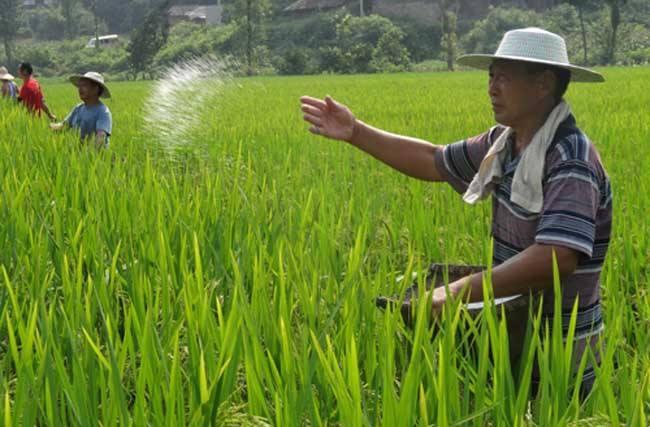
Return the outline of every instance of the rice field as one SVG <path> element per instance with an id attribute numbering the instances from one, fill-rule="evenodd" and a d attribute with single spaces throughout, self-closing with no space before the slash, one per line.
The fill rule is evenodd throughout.
<path id="1" fill-rule="evenodd" d="M 472 208 L 446 186 L 418 182 L 398 174 L 348 145 L 316 138 L 307 132 L 299 110 L 299 95 L 332 95 L 370 124 L 444 144 L 483 132 L 492 124 L 484 73 L 259 78 L 236 80 L 196 112 L 202 119 L 179 144 L 186 147 L 171 158 L 144 124 L 145 102 L 152 88 L 148 83 L 111 83 L 114 133 L 107 153 L 81 147 L 73 134 L 51 134 L 45 120 L 35 121 L 4 102 L 0 106 L 0 420 L 7 426 L 179 426 L 183 425 L 368 426 L 482 426 L 647 425 L 650 414 L 650 154 L 650 69 L 605 69 L 606 85 L 572 85 L 567 97 L 580 125 L 596 144 L 612 180 L 615 196 L 614 233 L 602 279 L 607 348 L 591 396 L 581 402 L 569 364 L 571 348 L 556 334 L 527 342 L 523 375 L 513 374 L 507 358 L 507 331 L 491 310 L 474 322 L 457 305 L 444 311 L 439 333 L 432 337 L 422 315 L 413 328 L 406 328 L 399 314 L 377 310 L 374 297 L 403 292 L 411 273 L 425 270 L 430 261 L 484 265 L 491 257 L 489 202 Z M 72 85 L 53 82 L 44 87 L 50 106 L 60 118 L 79 101 Z M 531 396 L 526 372 L 535 357 L 547 364 L 538 396 Z M 472 341 L 476 347 L 476 358 L 466 351 Z"/>

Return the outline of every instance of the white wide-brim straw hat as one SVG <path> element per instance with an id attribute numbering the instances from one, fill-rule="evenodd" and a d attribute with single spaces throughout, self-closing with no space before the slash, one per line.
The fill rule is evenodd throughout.
<path id="1" fill-rule="evenodd" d="M 16 78 L 14 76 L 9 73 L 6 67 L 0 67 L 0 80 L 11 81 L 12 81 Z"/>
<path id="2" fill-rule="evenodd" d="M 100 97 L 103 98 L 110 98 L 111 96 L 110 91 L 106 85 L 104 78 L 100 73 L 94 72 L 88 72 L 83 75 L 74 75 L 69 78 L 70 81 L 73 85 L 78 86 L 80 80 L 84 79 L 92 81 L 100 85 L 103 89 L 102 93 Z"/>
<path id="3" fill-rule="evenodd" d="M 506 32 L 494 54 L 470 54 L 459 57 L 457 63 L 475 68 L 487 70 L 494 60 L 502 59 L 543 64 L 565 69 L 571 71 L 571 81 L 580 82 L 601 82 L 605 81 L 604 77 L 599 73 L 589 69 L 574 65 L 569 62 L 565 41 L 561 36 L 539 28 L 530 27 L 530 28 L 517 29 Z"/>

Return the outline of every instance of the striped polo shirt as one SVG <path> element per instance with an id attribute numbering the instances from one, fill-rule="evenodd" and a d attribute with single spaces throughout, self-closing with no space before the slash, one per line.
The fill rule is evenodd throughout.
<path id="1" fill-rule="evenodd" d="M 500 182 L 495 187 L 492 199 L 493 214 L 491 231 L 494 242 L 493 264 L 498 265 L 536 243 L 571 248 L 579 253 L 577 269 L 570 275 L 562 279 L 563 330 L 566 334 L 574 302 L 578 297 L 578 313 L 575 334 L 577 356 L 581 354 L 589 341 L 593 343 L 603 328 L 600 303 L 600 274 L 609 244 L 612 220 L 612 193 L 609 179 L 603 167 L 597 150 L 588 138 L 579 129 L 573 116 L 569 116 L 559 127 L 546 153 L 543 177 L 543 206 L 540 213 L 532 213 L 512 202 L 510 196 L 514 173 L 521 157 L 512 157 L 512 139 L 508 143 L 507 153 L 503 164 L 504 172 Z M 505 129 L 503 126 L 496 126 L 483 134 L 445 146 L 443 150 L 438 150 L 436 157 L 436 166 L 445 176 L 448 183 L 461 195 L 465 192 L 492 144 Z M 544 304 L 543 311 L 547 317 L 553 314 L 553 289 L 543 293 Z M 591 367 L 585 373 L 585 381 L 594 374 Z"/>

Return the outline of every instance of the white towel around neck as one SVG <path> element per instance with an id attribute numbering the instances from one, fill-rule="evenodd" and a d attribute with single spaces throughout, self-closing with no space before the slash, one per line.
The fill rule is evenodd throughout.
<path id="1" fill-rule="evenodd" d="M 563 100 L 552 110 L 543 126 L 536 133 L 531 141 L 521 154 L 521 158 L 515 170 L 511 192 L 510 200 L 530 212 L 539 214 L 543 206 L 543 192 L 542 183 L 546 152 L 552 141 L 559 125 L 571 114 L 570 106 Z M 503 164 L 506 154 L 507 143 L 513 132 L 513 128 L 507 127 L 492 145 L 479 167 L 479 171 L 474 177 L 463 197 L 467 203 L 474 204 L 490 195 L 503 175 Z"/>

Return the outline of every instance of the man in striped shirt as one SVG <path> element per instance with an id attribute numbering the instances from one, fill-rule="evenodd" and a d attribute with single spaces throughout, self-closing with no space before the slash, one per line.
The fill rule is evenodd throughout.
<path id="1" fill-rule="evenodd" d="M 473 55 L 467 65 L 490 69 L 488 91 L 497 125 L 485 133 L 445 146 L 433 145 L 424 141 L 387 132 L 368 125 L 357 119 L 347 107 L 327 97 L 323 100 L 307 97 L 301 98 L 303 113 L 312 133 L 348 142 L 404 174 L 427 181 L 446 182 L 467 198 L 471 183 L 487 165 L 481 165 L 501 136 L 505 136 L 505 148 L 497 155 L 500 165 L 497 178 L 490 183 L 489 192 L 492 196 L 494 255 L 491 280 L 495 297 L 535 294 L 544 294 L 544 315 L 553 315 L 553 260 L 554 254 L 561 277 L 563 326 L 566 332 L 574 302 L 578 301 L 575 352 L 578 359 L 590 343 L 597 353 L 595 343 L 603 328 L 600 306 L 600 273 L 609 243 L 612 218 L 612 197 L 610 183 L 595 147 L 579 128 L 572 113 L 558 121 L 535 165 L 528 159 L 523 167 L 539 170 L 538 184 L 542 192 L 539 209 L 530 210 L 512 201 L 517 170 L 526 150 L 547 125 L 551 115 L 564 103 L 562 98 L 570 81 L 602 81 L 602 75 L 568 64 L 563 40 L 559 36 L 537 29 L 522 29 L 506 34 L 495 55 Z M 471 302 L 483 300 L 482 282 L 484 273 L 477 273 L 451 283 L 449 289 L 455 297 L 461 296 Z M 444 287 L 430 293 L 435 311 L 449 298 Z M 593 381 L 593 368 L 589 367 L 583 374 L 582 390 L 589 390 Z M 562 58 L 544 58 L 555 47 Z"/>

